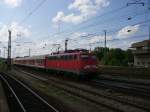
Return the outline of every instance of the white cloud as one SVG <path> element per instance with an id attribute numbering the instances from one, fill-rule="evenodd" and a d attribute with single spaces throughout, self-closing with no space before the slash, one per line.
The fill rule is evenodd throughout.
<path id="1" fill-rule="evenodd" d="M 127 26 L 123 28 L 119 31 L 118 30 L 117 37 L 118 38 L 127 38 L 133 35 L 139 30 L 140 26 L 141 25 L 137 25 L 133 26 Z"/>
<path id="2" fill-rule="evenodd" d="M 23 0 L 3 0 L 4 3 L 12 8 L 19 7 L 22 3 Z"/>
<path id="3" fill-rule="evenodd" d="M 83 19 L 83 15 L 75 15 L 74 13 L 68 14 L 70 15 L 66 15 L 61 11 L 59 12 L 57 12 L 57 14 L 52 20 L 53 23 L 57 23 L 61 22 L 72 23 L 77 24 L 81 22 L 82 20 L 83 22 L 84 17 Z"/>
<path id="4" fill-rule="evenodd" d="M 12 22 L 11 26 L 10 24 L 11 27 L 9 28 L 12 32 L 12 40 L 15 40 L 16 39 L 18 34 L 22 36 L 20 37 L 24 37 L 22 38 L 27 37 L 29 37 L 31 35 L 31 31 L 30 33 L 29 28 L 25 28 L 24 26 L 20 26 L 17 22 Z M 5 42 L 8 40 L 8 29 L 7 25 L 2 24 L 0 27 L 1 27 L 0 30 L 0 41 Z"/>
<path id="5" fill-rule="evenodd" d="M 91 17 L 97 14 L 98 11 L 103 8 L 109 6 L 109 1 L 107 0 L 74 0 L 74 2 L 69 5 L 68 8 L 70 10 L 74 10 L 79 12 L 78 14 L 76 13 L 71 13 L 67 15 L 63 14 L 65 13 L 61 11 L 57 12 L 57 14 L 52 20 L 53 23 L 63 22 L 76 24 L 80 23 L 85 20 L 86 20 Z"/>

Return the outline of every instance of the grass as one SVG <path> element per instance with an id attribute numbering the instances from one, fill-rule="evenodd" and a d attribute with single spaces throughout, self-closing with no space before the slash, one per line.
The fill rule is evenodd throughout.
<path id="1" fill-rule="evenodd" d="M 7 70 L 7 68 L 6 61 L 4 59 L 0 59 L 0 72 L 2 72 L 6 70 Z"/>

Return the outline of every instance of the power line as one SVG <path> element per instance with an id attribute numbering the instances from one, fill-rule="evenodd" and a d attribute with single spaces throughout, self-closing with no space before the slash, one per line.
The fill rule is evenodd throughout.
<path id="1" fill-rule="evenodd" d="M 21 24 L 27 20 L 30 16 L 34 14 L 34 12 L 35 12 L 48 0 L 42 0 L 36 7 L 35 5 L 35 9 L 34 7 L 27 15 L 27 16 L 23 17 L 25 18 L 18 24 Z"/>
<path id="2" fill-rule="evenodd" d="M 78 41 L 77 40 L 77 39 L 81 39 L 81 37 L 84 38 L 86 37 L 86 39 L 90 38 L 94 36 L 104 35 L 103 34 L 103 32 L 96 34 L 94 34 L 94 33 L 84 37 L 80 36 L 79 38 L 73 40 Z M 122 27 L 112 30 L 107 31 L 107 33 L 111 34 L 114 33 L 118 32 L 119 31 L 125 27 L 124 25 L 123 27 Z M 136 23 L 129 26 L 134 26 L 139 25 L 150 22 L 150 18 L 149 20 L 137 22 L 138 23 Z M 70 39 L 72 40 L 74 39 Z"/>
<path id="3" fill-rule="evenodd" d="M 107 12 L 100 15 L 96 16 L 92 18 L 90 18 L 80 24 L 81 25 L 82 25 L 89 22 L 90 21 L 97 19 L 99 19 L 99 18 L 107 15 L 116 13 L 128 7 L 126 6 L 121 6 L 123 7 L 116 8 Z M 59 33 L 59 35 L 67 32 L 71 29 L 70 28 L 68 29 L 67 29 L 64 31 L 56 33 L 54 33 L 50 35 L 44 36 L 45 37 L 58 35 Z M 40 33 L 41 33 L 41 32 L 40 31 Z"/>
<path id="4" fill-rule="evenodd" d="M 86 28 L 87 29 L 87 28 L 89 29 L 90 28 L 94 27 L 93 27 L 101 24 L 104 24 L 105 22 L 102 22 L 103 23 L 97 22 L 93 24 L 93 23 L 92 24 L 86 25 L 85 26 L 79 27 L 75 30 L 69 33 L 69 31 L 67 29 L 66 32 L 65 31 L 61 32 L 58 34 L 67 33 L 67 35 L 70 35 L 74 33 L 74 31 L 80 30 L 80 29 L 85 29 Z M 142 12 L 142 13 L 137 14 L 133 16 L 138 16 L 138 15 L 142 15 L 145 14 L 145 12 Z M 57 35 L 58 33 L 51 34 L 50 36 L 54 36 Z M 118 20 L 116 18 L 115 19 L 111 19 L 107 21 L 110 21 L 111 20 L 111 23 L 113 20 Z M 67 32 L 68 32 L 68 33 Z"/>
<path id="5" fill-rule="evenodd" d="M 149 20 L 143 21 L 141 21 L 137 23 L 130 25 L 128 26 L 134 26 L 139 25 L 150 22 L 150 18 Z M 125 26 L 114 30 L 112 30 L 108 32 L 109 34 L 112 33 L 116 32 L 124 28 Z"/>
<path id="6" fill-rule="evenodd" d="M 136 38 L 143 38 L 149 35 L 147 34 L 142 34 L 144 35 L 132 36 L 129 38 L 124 38 L 120 39 L 118 38 L 107 40 L 109 42 L 119 41 L 131 39 Z M 104 43 L 104 41 L 99 41 L 97 42 L 89 43 L 85 44 L 79 44 L 81 45 L 88 46 L 90 44 L 92 45 L 97 44 Z"/>
<path id="7" fill-rule="evenodd" d="M 122 10 L 128 7 L 129 6 L 124 6 L 117 8 L 113 10 L 107 12 L 98 16 L 91 18 L 80 24 L 81 25 L 82 25 L 90 21 L 90 20 L 94 20 L 101 17 L 111 14 L 113 14 Z M 94 23 L 87 25 L 83 26 L 76 29 L 74 30 L 76 31 L 82 29 L 84 29 L 88 27 L 89 28 L 96 26 L 100 24 L 98 21 L 97 23 L 93 24 Z M 62 31 L 64 32 L 54 33 L 50 35 L 49 36 L 53 36 L 58 35 L 65 33 L 69 32 L 68 33 L 68 35 L 75 33 L 73 32 L 74 31 L 70 32 L 70 29 L 66 29 L 68 30 Z M 141 15 L 146 13 L 140 13 L 133 16 L 136 16 Z M 113 19 L 111 19 L 107 21 L 110 21 L 111 20 L 111 23 Z M 107 22 L 105 22 L 100 23 L 103 24 Z M 118 20 L 116 18 L 113 20 Z M 45 37 L 49 37 L 47 36 L 45 36 Z"/>

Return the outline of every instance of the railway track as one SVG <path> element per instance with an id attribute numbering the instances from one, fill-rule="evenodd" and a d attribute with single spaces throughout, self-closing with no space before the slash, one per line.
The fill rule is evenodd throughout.
<path id="1" fill-rule="evenodd" d="M 0 77 L 2 81 L 4 86 L 5 86 L 5 89 L 7 93 L 6 93 L 7 95 L 5 96 L 9 96 L 8 103 L 9 101 L 10 111 L 13 112 L 59 112 L 58 110 L 51 105 L 49 104 L 42 98 L 28 87 L 24 84 L 15 78 L 6 74 L 0 74 Z"/>
<path id="2" fill-rule="evenodd" d="M 111 76 L 113 77 L 107 77 L 107 74 L 106 77 L 104 73 L 103 75 L 101 75 L 100 74 L 99 79 L 112 81 L 116 82 L 120 82 L 123 83 L 121 82 L 131 84 L 135 84 L 143 86 L 148 86 L 149 87 L 150 86 L 150 82 L 146 81 L 146 82 L 136 79 L 138 80 L 130 80 L 129 78 L 129 80 L 126 78 L 127 79 L 115 77 Z"/>
<path id="3" fill-rule="evenodd" d="M 97 80 L 91 80 L 83 83 L 85 83 L 89 85 L 97 86 L 98 87 L 102 87 L 115 90 L 116 91 L 125 93 L 136 96 L 139 96 L 143 98 L 149 99 L 150 97 L 150 85 L 148 84 L 141 83 L 135 82 L 130 82 L 121 80 L 117 80 L 105 78 L 100 78 Z"/>
<path id="4" fill-rule="evenodd" d="M 103 94 L 99 93 L 95 91 L 90 90 L 77 86 L 76 85 L 65 82 L 60 81 L 53 79 L 51 79 L 49 80 L 55 82 L 55 86 L 57 82 L 57 84 L 60 83 L 58 84 L 64 85 L 68 87 L 75 88 L 76 90 L 83 91 L 87 93 L 89 93 L 95 96 L 101 97 L 109 100 L 110 102 L 111 100 L 117 102 L 115 103 L 120 103 L 121 104 L 135 107 L 143 110 L 150 111 L 150 107 L 148 105 L 146 106 L 140 104 L 140 105 L 134 102 L 129 101 L 131 100 L 117 99 L 112 96 L 110 96 Z"/>
<path id="5" fill-rule="evenodd" d="M 100 79 L 96 80 L 92 80 L 90 83 L 90 84 L 100 87 L 102 87 L 106 88 L 106 87 L 114 90 L 119 91 L 130 94 L 142 97 L 143 98 L 150 99 L 150 89 L 149 85 L 141 85 L 136 83 L 132 83 L 114 80 L 113 81 L 108 79 L 109 80 L 105 79 Z"/>
<path id="6" fill-rule="evenodd" d="M 45 78 L 48 79 L 47 81 L 44 79 L 40 77 L 38 77 L 37 73 L 36 75 L 26 72 L 22 72 L 25 73 L 31 76 L 32 77 L 36 78 L 45 82 L 47 82 L 60 89 L 64 89 L 63 90 L 68 92 L 72 94 L 87 100 L 88 101 L 95 103 L 95 104 L 103 106 L 110 109 L 114 111 L 124 112 L 129 111 L 127 112 L 132 111 L 141 111 L 139 112 L 144 111 L 150 111 L 150 110 L 149 106 L 147 106 L 140 104 L 140 105 L 137 103 L 132 101 L 132 102 L 129 100 L 117 99 L 112 96 L 109 96 L 104 94 L 98 93 L 94 91 L 83 88 L 80 87 L 73 84 L 55 79 L 49 78 Z M 89 97 L 86 97 L 87 96 Z"/>

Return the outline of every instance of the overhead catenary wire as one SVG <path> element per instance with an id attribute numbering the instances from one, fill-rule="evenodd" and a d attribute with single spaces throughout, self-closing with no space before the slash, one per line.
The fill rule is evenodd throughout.
<path id="1" fill-rule="evenodd" d="M 44 4 L 47 0 L 41 0 L 39 4 L 32 9 L 23 19 L 23 20 L 18 23 L 21 24 L 23 23 L 31 16 Z"/>
<path id="2" fill-rule="evenodd" d="M 44 36 L 47 37 L 52 37 L 56 35 L 60 35 L 64 33 L 67 33 L 67 35 L 71 35 L 72 34 L 76 31 L 83 29 L 87 28 L 85 29 L 89 28 L 88 29 L 101 24 L 108 23 L 106 22 L 96 22 L 98 23 L 93 23 L 83 26 L 76 28 L 78 29 L 72 30 L 70 33 L 70 29 L 68 29 L 64 31 L 57 33 L 50 34 L 49 36 Z M 118 11 L 122 11 L 121 10 L 122 9 L 128 8 L 125 6 L 124 7 L 118 8 L 114 10 L 110 11 L 110 12 L 112 12 L 111 14 L 113 14 L 113 12 L 115 13 Z M 145 12 L 141 12 L 143 13 L 139 13 L 132 16 L 134 17 L 135 16 L 137 16 L 145 14 Z M 99 16 L 96 16 L 95 18 L 103 16 L 108 14 L 110 13 L 108 12 L 105 13 Z M 95 19 L 90 19 L 85 22 L 81 23 L 82 24 L 88 22 L 89 20 L 93 20 Z M 113 20 L 118 20 L 116 18 Z M 112 18 L 111 21 L 113 21 Z M 119 9 L 120 9 L 120 10 L 119 10 Z"/>
<path id="3" fill-rule="evenodd" d="M 83 38 L 87 39 L 92 37 L 95 36 L 103 35 L 103 32 L 96 34 L 92 33 L 94 34 L 90 34 L 84 37 L 80 36 L 78 37 L 80 38 L 72 39 L 69 38 L 69 40 L 77 41 L 77 40 L 82 38 L 83 40 Z M 107 31 L 108 34 L 116 33 L 117 32 L 124 28 L 126 26 L 122 26 L 122 27 L 115 29 Z M 150 18 L 149 20 L 143 21 L 138 22 L 131 25 L 129 26 L 134 26 L 139 25 L 150 22 Z"/>
<path id="4" fill-rule="evenodd" d="M 109 42 L 114 42 L 118 41 L 127 40 L 135 38 L 143 38 L 149 35 L 147 34 L 142 34 L 144 35 L 132 36 L 129 38 L 124 38 L 120 39 L 118 38 L 107 40 Z M 94 45 L 99 44 L 103 44 L 105 42 L 103 41 L 97 41 L 99 42 L 88 43 L 84 44 L 79 44 L 78 46 L 82 46 L 80 45 L 85 46 Z M 74 45 L 76 46 L 78 45 Z"/>
<path id="5" fill-rule="evenodd" d="M 82 22 L 81 24 L 80 22 L 80 25 L 84 25 L 84 24 L 92 21 L 100 18 L 104 16 L 105 16 L 116 13 L 126 8 L 127 8 L 126 4 L 125 6 L 122 6 L 118 8 L 116 8 L 105 13 L 99 15 L 92 18 L 87 19 L 87 20 Z M 70 31 L 70 27 L 69 29 L 65 29 L 64 31 L 57 33 L 53 33 L 49 35 L 43 36 L 46 37 L 53 36 L 62 34 L 67 32 Z M 41 33 L 41 32 L 40 31 L 40 33 Z"/>

